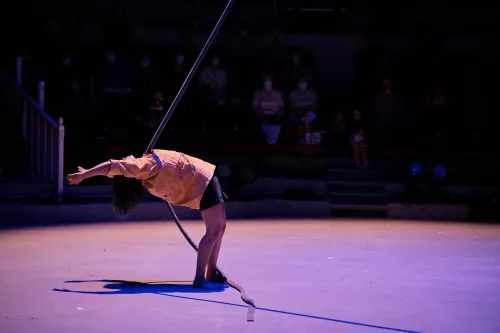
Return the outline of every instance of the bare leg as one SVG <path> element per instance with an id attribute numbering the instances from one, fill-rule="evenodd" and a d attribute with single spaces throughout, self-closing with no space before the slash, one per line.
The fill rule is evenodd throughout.
<path id="1" fill-rule="evenodd" d="M 218 205 L 203 211 L 202 214 L 206 228 L 206 232 L 199 243 L 197 261 L 196 273 L 194 283 L 193 283 L 195 287 L 206 289 L 214 289 L 217 287 L 205 280 L 205 274 L 209 259 L 213 251 L 215 245 L 222 231 L 221 216 L 221 209 L 220 205 Z"/>
<path id="2" fill-rule="evenodd" d="M 215 278 L 216 274 L 217 263 L 222 242 L 223 237 L 226 229 L 226 221 L 225 202 L 219 204 L 221 212 L 221 231 L 219 237 L 215 243 L 214 247 L 208 262 L 207 270 L 206 275 L 208 280 L 216 283 Z"/>

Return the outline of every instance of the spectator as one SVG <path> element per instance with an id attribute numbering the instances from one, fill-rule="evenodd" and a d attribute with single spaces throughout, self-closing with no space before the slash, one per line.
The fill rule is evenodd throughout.
<path id="1" fill-rule="evenodd" d="M 261 128 L 265 136 L 267 144 L 273 145 L 277 143 L 278 141 L 282 125 L 282 117 L 284 110 L 284 104 L 283 97 L 281 92 L 273 88 L 273 76 L 269 74 L 265 74 L 263 77 L 263 88 L 256 91 L 253 97 L 252 103 L 254 111 L 261 125 Z"/>
<path id="2" fill-rule="evenodd" d="M 316 111 L 317 101 L 317 96 L 316 92 L 308 87 L 308 78 L 300 78 L 297 88 L 290 93 L 289 98 L 291 113 L 291 125 L 294 131 L 299 138 L 304 139 L 308 137 L 315 131 L 317 118 L 315 111 Z"/>
<path id="3" fill-rule="evenodd" d="M 82 98 L 80 88 L 79 76 L 72 60 L 71 54 L 67 53 L 62 56 L 62 61 L 57 64 L 49 78 L 48 87 L 52 87 L 46 91 L 48 91 L 48 110 L 50 110 L 54 117 L 62 116 L 68 121 L 76 120 L 75 117 L 76 105 L 82 102 Z"/>
<path id="4" fill-rule="evenodd" d="M 199 78 L 199 83 L 201 84 L 204 91 L 204 95 L 208 100 L 208 101 L 217 105 L 221 105 L 225 104 L 226 97 L 227 81 L 227 73 L 225 69 L 220 66 L 220 59 L 217 55 L 213 55 L 210 60 L 210 65 L 204 67 L 201 71 Z"/>
<path id="5" fill-rule="evenodd" d="M 169 127 L 174 128 L 180 128 L 189 127 L 187 128 L 199 127 L 203 128 L 205 125 L 205 115 L 210 113 L 209 112 L 201 113 L 201 117 L 197 114 L 193 114 L 193 111 L 206 107 L 206 103 L 200 103 L 198 108 L 192 108 L 193 104 L 197 103 L 198 99 L 191 96 L 193 90 L 191 90 L 191 85 L 189 85 L 183 97 L 180 101 L 169 123 Z M 170 63 L 167 73 L 162 76 L 162 87 L 165 94 L 165 99 L 172 102 L 186 78 L 190 69 L 187 64 L 185 52 L 179 51 L 174 54 Z M 194 87 L 194 91 L 196 91 L 198 87 Z"/>
<path id="6" fill-rule="evenodd" d="M 366 126 L 362 117 L 362 112 L 356 109 L 352 112 L 352 117 L 348 125 L 349 127 L 349 141 L 351 149 L 352 149 L 353 157 L 356 167 L 361 167 L 368 168 L 369 166 L 367 153 L 366 146 L 367 146 L 366 139 Z"/>
<path id="7" fill-rule="evenodd" d="M 169 72 L 167 76 L 168 84 L 168 91 L 174 91 L 178 90 L 184 81 L 187 75 L 188 71 L 185 64 L 185 55 L 181 52 L 174 55 L 174 61 L 172 65 L 170 73 Z"/>
<path id="8" fill-rule="evenodd" d="M 210 65 L 205 66 L 202 70 L 199 77 L 199 82 L 201 85 L 201 100 L 202 104 L 197 107 L 205 110 L 204 114 L 201 118 L 202 124 L 204 129 L 209 128 L 219 130 L 220 127 L 226 127 L 226 121 L 225 112 L 228 101 L 227 86 L 227 73 L 226 69 L 220 66 L 220 57 L 215 53 L 210 59 Z"/>
<path id="9" fill-rule="evenodd" d="M 163 94 L 160 92 L 155 92 L 152 101 L 150 105 L 148 114 L 146 116 L 145 123 L 148 130 L 152 130 L 156 129 L 159 125 L 164 115 L 164 103 Z"/>
<path id="10" fill-rule="evenodd" d="M 291 92 L 297 85 L 302 78 L 306 78 L 309 79 L 309 83 L 311 86 L 312 72 L 311 70 L 303 60 L 301 54 L 298 52 L 293 52 L 291 56 L 291 62 L 285 69 L 282 76 L 283 86 L 285 93 Z"/>
<path id="11" fill-rule="evenodd" d="M 377 139 L 382 147 L 383 146 L 398 139 L 399 135 L 399 129 L 403 127 L 401 122 L 403 118 L 403 102 L 401 97 L 393 91 L 392 82 L 386 78 L 382 80 L 382 91 L 377 94 L 374 107 L 375 126 L 377 134 Z"/>
<path id="12" fill-rule="evenodd" d="M 101 96 L 116 95 L 124 95 L 131 92 L 125 67 L 121 62 L 117 61 L 116 54 L 113 50 L 106 53 L 106 61 L 100 65 L 97 77 L 97 90 Z"/>
<path id="13" fill-rule="evenodd" d="M 118 119 L 123 120 L 128 120 L 128 116 L 124 118 L 124 111 L 126 103 L 125 97 L 131 92 L 128 81 L 129 79 L 125 67 L 121 62 L 117 60 L 115 51 L 108 51 L 106 54 L 106 61 L 100 65 L 97 77 L 97 84 L 94 85 L 95 80 L 92 78 L 94 94 L 95 97 L 95 91 L 97 91 L 100 113 L 98 117 L 104 121 L 100 123 L 105 131 L 108 126 L 117 122 L 112 119 L 119 115 Z"/>
<path id="14" fill-rule="evenodd" d="M 445 128 L 447 117 L 447 103 L 441 87 L 436 86 L 432 91 L 424 96 L 423 107 L 422 113 L 419 122 L 419 129 L 425 133 L 431 135 L 435 135 L 442 132 Z"/>
<path id="15" fill-rule="evenodd" d="M 330 148 L 335 151 L 344 151 L 347 144 L 346 133 L 346 122 L 344 112 L 338 111 L 334 116 L 332 120 L 331 134 L 329 140 L 330 144 Z"/>
<path id="16" fill-rule="evenodd" d="M 150 58 L 148 54 L 144 54 L 141 58 L 138 65 L 135 69 L 132 86 L 132 93 L 134 97 L 134 112 L 141 113 L 148 108 L 148 106 L 151 100 L 151 97 L 156 90 L 158 90 L 158 83 L 157 70 L 152 65 L 151 67 Z"/>

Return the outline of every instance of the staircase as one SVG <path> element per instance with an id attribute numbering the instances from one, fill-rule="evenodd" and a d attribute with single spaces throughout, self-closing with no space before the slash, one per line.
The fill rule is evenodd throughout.
<path id="1" fill-rule="evenodd" d="M 353 217 L 385 217 L 387 213 L 387 209 L 388 199 L 385 188 L 385 183 L 382 176 L 377 170 L 376 165 L 376 161 L 371 161 L 369 169 L 355 168 L 351 159 L 345 158 L 327 159 L 327 189 L 331 210 L 332 216 Z"/>
<path id="2" fill-rule="evenodd" d="M 58 128 L 56 123 L 42 114 L 37 103 L 25 92 L 17 86 L 11 76 L 4 70 L 0 68 L 0 202 L 14 201 L 52 197 L 56 186 L 58 152 L 63 150 L 57 146 L 59 134 L 63 132 L 63 127 Z M 26 138 L 23 138 L 23 113 L 27 119 Z"/>
<path id="3" fill-rule="evenodd" d="M 41 184 L 34 181 L 33 177 L 26 172 L 25 161 L 26 145 L 22 137 L 22 127 L 21 116 L 14 112 L 15 106 L 8 104 L 8 100 L 3 97 L 0 103 L 0 199 L 4 202 L 9 199 L 14 200 L 18 200 L 21 198 L 37 198 L 48 192 L 49 185 L 45 183 Z"/>

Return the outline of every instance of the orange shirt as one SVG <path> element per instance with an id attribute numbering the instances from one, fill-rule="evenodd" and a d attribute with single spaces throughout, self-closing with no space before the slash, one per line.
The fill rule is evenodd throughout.
<path id="1" fill-rule="evenodd" d="M 174 205 L 185 206 L 194 209 L 199 209 L 202 196 L 213 176 L 215 171 L 215 165 L 209 163 L 197 158 L 181 153 L 175 151 L 154 149 L 152 152 L 134 160 L 110 160 L 111 165 L 107 176 L 112 177 L 116 175 L 121 175 L 130 178 L 135 178 L 141 180 L 144 186 L 151 194 L 160 198 Z"/>

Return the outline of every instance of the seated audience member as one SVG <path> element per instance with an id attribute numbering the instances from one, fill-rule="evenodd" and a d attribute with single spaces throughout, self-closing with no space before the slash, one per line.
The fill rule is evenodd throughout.
<path id="1" fill-rule="evenodd" d="M 302 58 L 303 58 L 299 52 L 293 52 L 291 56 L 292 62 L 286 65 L 281 76 L 281 79 L 284 91 L 288 93 L 295 89 L 300 80 L 304 78 L 312 79 L 313 74 L 311 68 L 304 62 Z M 309 81 L 309 86 L 311 83 Z"/>
<path id="2" fill-rule="evenodd" d="M 199 78 L 199 82 L 204 90 L 204 95 L 207 100 L 217 105 L 221 105 L 225 104 L 226 100 L 227 78 L 227 73 L 225 69 L 220 66 L 220 60 L 218 56 L 214 55 L 210 60 L 210 65 L 205 66 L 201 71 Z"/>
<path id="3" fill-rule="evenodd" d="M 442 89 L 439 87 L 435 87 L 432 92 L 428 93 L 424 98 L 423 108 L 422 113 L 418 122 L 420 131 L 424 134 L 431 135 L 435 135 L 441 132 L 445 129 L 446 125 L 447 115 L 447 104 Z"/>
<path id="4" fill-rule="evenodd" d="M 148 108 L 151 98 L 152 94 L 158 89 L 158 82 L 157 69 L 152 66 L 150 62 L 150 58 L 148 54 L 144 54 L 140 59 L 137 67 L 135 68 L 132 85 L 132 94 L 134 97 L 134 113 L 141 113 Z"/>
<path id="5" fill-rule="evenodd" d="M 393 91 L 393 87 L 391 81 L 387 78 L 382 80 L 382 91 L 377 94 L 374 107 L 374 118 L 377 139 L 382 147 L 392 142 L 397 141 L 400 135 L 400 129 L 404 127 L 402 123 L 403 117 L 403 111 L 404 111 L 402 98 L 398 94 Z"/>
<path id="6" fill-rule="evenodd" d="M 94 88 L 98 93 L 93 96 L 97 95 L 98 102 L 101 110 L 99 117 L 104 120 L 104 126 L 106 127 L 115 122 L 111 120 L 116 114 L 120 114 L 122 117 L 122 121 L 128 119 L 128 117 L 123 117 L 122 109 L 125 104 L 124 101 L 125 96 L 129 95 L 131 90 L 125 66 L 121 62 L 117 60 L 115 51 L 108 51 L 106 55 L 106 60 L 100 67 L 97 76 Z"/>
<path id="7" fill-rule="evenodd" d="M 97 78 L 97 84 L 98 90 L 101 95 L 117 94 L 118 95 L 125 95 L 130 93 L 131 89 L 129 85 L 128 78 L 125 67 L 120 61 L 117 61 L 116 53 L 113 51 L 108 51 L 106 55 L 106 61 L 100 66 Z"/>
<path id="8" fill-rule="evenodd" d="M 198 96 L 192 96 L 193 90 L 197 91 L 196 86 L 192 89 L 192 85 L 188 85 L 183 97 L 179 102 L 176 108 L 177 111 L 173 113 L 171 120 L 169 122 L 169 127 L 174 128 L 182 128 L 203 127 L 204 125 L 205 119 L 199 117 L 196 113 L 192 113 L 198 110 L 204 110 L 205 112 L 206 105 L 205 101 L 198 101 Z M 190 69 L 189 64 L 186 58 L 185 52 L 181 51 L 176 51 L 168 63 L 168 66 L 161 76 L 160 83 L 161 90 L 164 95 L 164 100 L 172 101 L 178 93 L 188 74 Z M 198 104 L 196 108 L 191 107 L 195 104 Z M 202 117 L 206 113 L 202 112 Z"/>
<path id="9" fill-rule="evenodd" d="M 163 94 L 160 92 L 155 92 L 149 108 L 149 112 L 146 114 L 145 121 L 146 128 L 150 131 L 151 130 L 156 130 L 163 118 L 165 113 L 164 104 Z"/>
<path id="10" fill-rule="evenodd" d="M 284 103 L 282 93 L 273 88 L 273 79 L 272 75 L 266 74 L 263 77 L 263 88 L 256 91 L 253 96 L 252 105 L 255 113 L 261 125 L 261 128 L 265 136 L 267 144 L 273 145 L 277 143 L 279 138 L 282 125 L 282 118 L 284 110 Z"/>
<path id="11" fill-rule="evenodd" d="M 366 146 L 367 146 L 366 137 L 366 126 L 362 117 L 362 112 L 357 109 L 353 111 L 352 116 L 348 124 L 349 138 L 349 143 L 352 150 L 354 160 L 356 167 L 369 167 Z"/>
<path id="12" fill-rule="evenodd" d="M 340 111 L 333 116 L 332 122 L 329 142 L 330 148 L 336 151 L 344 151 L 347 142 L 346 137 L 346 122 L 344 112 Z"/>
<path id="13" fill-rule="evenodd" d="M 317 101 L 317 96 L 316 92 L 308 87 L 308 78 L 301 78 L 297 88 L 290 93 L 289 98 L 291 113 L 291 126 L 299 138 L 303 140 L 311 136 L 315 130 L 317 118 L 315 111 L 316 111 Z"/>
<path id="14" fill-rule="evenodd" d="M 213 55 L 210 60 L 210 65 L 205 66 L 201 71 L 199 78 L 199 82 L 201 86 L 201 96 L 200 105 L 196 108 L 203 108 L 205 111 L 199 120 L 201 121 L 204 131 L 207 127 L 213 129 L 221 126 L 225 126 L 226 120 L 225 113 L 227 102 L 227 73 L 226 69 L 220 66 L 220 59 L 217 55 Z"/>
<path id="15" fill-rule="evenodd" d="M 170 95 L 169 97 L 173 98 L 178 90 L 181 86 L 188 74 L 189 70 L 186 66 L 186 61 L 185 56 L 183 52 L 177 52 L 174 56 L 173 63 L 169 71 L 164 79 L 168 81 L 166 85 Z"/>
<path id="16" fill-rule="evenodd" d="M 47 104 L 49 112 L 56 117 L 62 116 L 68 120 L 75 120 L 76 104 L 82 102 L 81 90 L 80 88 L 79 75 L 74 65 L 70 54 L 64 54 L 61 63 L 58 63 L 52 75 L 50 75 L 48 82 L 48 86 L 53 88 L 48 89 Z"/>
<path id="17" fill-rule="evenodd" d="M 341 111 L 335 114 L 333 118 L 332 125 L 332 133 L 337 136 L 343 136 L 345 135 L 346 127 L 346 122 L 344 117 L 344 113 Z"/>

